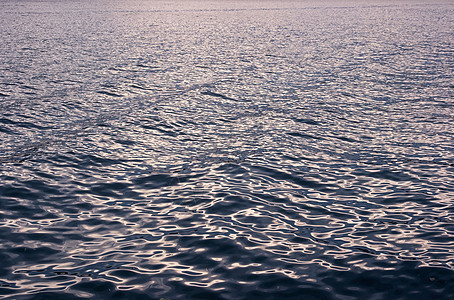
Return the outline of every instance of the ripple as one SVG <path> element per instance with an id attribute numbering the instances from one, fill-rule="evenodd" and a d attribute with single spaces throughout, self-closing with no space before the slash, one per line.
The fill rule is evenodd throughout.
<path id="1" fill-rule="evenodd" d="M 188 1 L 183 9 L 181 3 L 114 1 L 107 6 L 69 1 L 58 3 L 24 2 L 20 5 L 0 4 L 2 52 L 0 62 L 0 153 L 0 298 L 25 299 L 43 298 L 208 299 L 299 298 L 328 299 L 373 298 L 452 298 L 454 220 L 451 207 L 453 195 L 452 114 L 451 95 L 452 65 L 450 4 L 373 4 L 328 2 L 317 5 L 295 1 L 243 2 Z"/>

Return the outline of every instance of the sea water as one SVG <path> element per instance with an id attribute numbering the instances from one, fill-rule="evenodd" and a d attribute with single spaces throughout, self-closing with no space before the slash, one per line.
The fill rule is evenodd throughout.
<path id="1" fill-rule="evenodd" d="M 15 299 L 281 299 L 446 299 L 454 297 L 454 107 L 454 4 L 449 1 L 203 1 L 31 1 L 7 0 L 0 3 L 0 297 Z"/>

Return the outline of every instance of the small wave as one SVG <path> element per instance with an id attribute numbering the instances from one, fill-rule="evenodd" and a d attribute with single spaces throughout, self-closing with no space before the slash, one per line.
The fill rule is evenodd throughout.
<path id="1" fill-rule="evenodd" d="M 301 133 L 297 132 L 286 132 L 286 134 L 294 137 L 298 137 L 308 139 L 323 139 L 323 138 L 315 136 L 308 134 Z"/>
<path id="2" fill-rule="evenodd" d="M 108 91 L 100 90 L 102 91 L 97 91 L 97 93 L 109 96 L 116 97 L 123 97 L 123 95 L 116 93 Z"/>
<path id="3" fill-rule="evenodd" d="M 219 93 L 208 91 L 202 91 L 201 93 L 202 95 L 206 95 L 219 98 L 226 100 L 234 101 L 238 101 L 238 100 L 227 96 Z"/>

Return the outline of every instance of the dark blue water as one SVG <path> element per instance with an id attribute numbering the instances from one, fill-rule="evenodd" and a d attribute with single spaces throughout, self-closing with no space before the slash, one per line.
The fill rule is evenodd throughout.
<path id="1" fill-rule="evenodd" d="M 454 298 L 454 46 L 454 6 L 453 2 L 377 1 L 120 1 L 9 1 L 0 1 L 0 298 L 25 299 L 447 299 Z"/>

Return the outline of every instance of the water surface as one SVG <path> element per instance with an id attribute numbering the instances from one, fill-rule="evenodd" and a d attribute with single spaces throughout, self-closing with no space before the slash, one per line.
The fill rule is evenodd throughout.
<path id="1" fill-rule="evenodd" d="M 380 1 L 197 1 L 10 1 L 0 2 L 0 297 L 19 299 L 82 298 L 159 299 L 252 299 L 256 298 L 323 299 L 448 299 L 454 296 L 454 172 L 453 135 L 454 5 L 448 2 Z"/>

